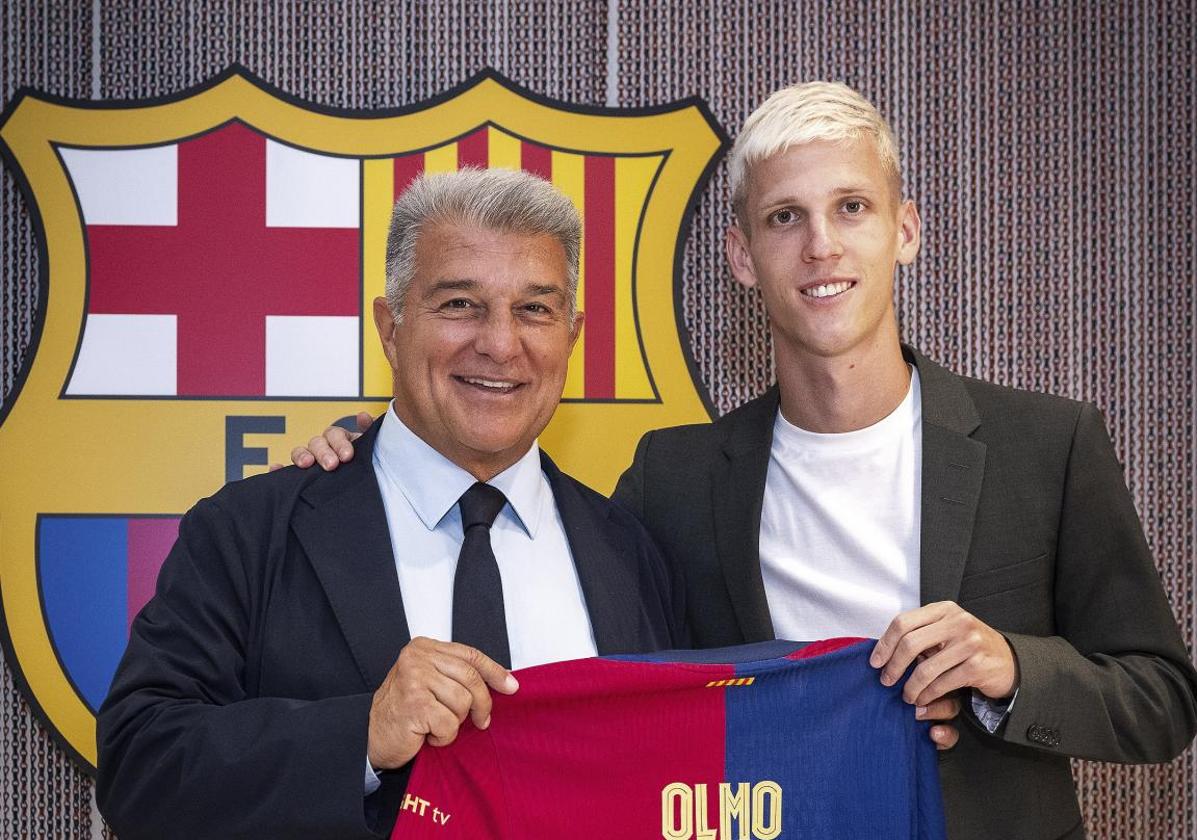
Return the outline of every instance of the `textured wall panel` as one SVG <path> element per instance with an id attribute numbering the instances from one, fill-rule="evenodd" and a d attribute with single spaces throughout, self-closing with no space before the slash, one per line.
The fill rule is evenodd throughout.
<path id="1" fill-rule="evenodd" d="M 38 838 L 87 837 L 91 829 L 91 781 L 54 743 L 17 692 L 6 662 L 0 671 L 0 838 Z M 0 62 L 0 96 L 6 104 L 20 86 L 33 86 L 67 96 L 86 97 L 92 93 L 92 11 L 89 4 L 65 0 L 4 2 L 2 18 L 2 58 Z M 29 213 L 9 170 L 0 171 L 0 336 L 0 406 L 8 398 L 32 338 L 39 301 L 37 285 L 39 261 Z"/>
<path id="2" fill-rule="evenodd" d="M 890 117 L 902 145 L 908 192 L 919 201 L 924 223 L 924 249 L 916 265 L 899 276 L 898 301 L 904 336 L 956 370 L 1011 384 L 1092 400 L 1105 411 L 1166 587 L 1190 645 L 1195 632 L 1195 393 L 1197 389 L 1197 237 L 1190 205 L 1197 190 L 1196 14 L 1189 0 L 1120 4 L 1089 0 L 1068 4 L 984 0 L 974 3 L 661 0 L 609 4 L 595 0 L 442 0 L 391 2 L 54 2 L 3 0 L 1 95 L 6 102 L 21 84 L 65 95 L 137 98 L 175 93 L 237 62 L 289 93 L 327 106 L 391 108 L 437 94 L 488 65 L 539 93 L 592 105 L 606 101 L 608 58 L 614 58 L 619 105 L 651 105 L 698 93 L 731 133 L 773 88 L 805 78 L 836 78 L 856 86 Z M 684 254 L 683 319 L 702 380 L 721 412 L 760 392 L 772 379 L 772 350 L 759 298 L 733 284 L 722 258 L 722 236 L 728 221 L 726 172 L 721 166 L 700 198 Z M 105 833 L 90 804 L 90 783 L 55 747 L 15 690 L 7 665 L 0 680 L 0 837 L 78 837 Z M 1197 837 L 1197 775 L 1193 750 L 1169 766 L 1136 768 L 1077 762 L 1076 775 L 1090 835 L 1101 839 Z M 28 213 L 7 170 L 0 178 L 0 401 L 8 397 L 34 332 L 39 264 Z M 616 53 L 608 56 L 608 12 L 616 13 Z"/>
<path id="3" fill-rule="evenodd" d="M 621 4 L 621 104 L 642 104 L 700 91 L 732 134 L 769 91 L 808 78 L 840 79 L 861 90 L 889 116 L 901 144 L 907 192 L 919 202 L 924 224 L 923 251 L 916 265 L 899 274 L 899 314 L 905 337 L 962 374 L 1094 401 L 1104 410 L 1168 592 L 1190 648 L 1194 638 L 1194 327 L 1197 233 L 1187 205 L 1196 188 L 1194 14 L 1191 4 L 1043 4 L 986 0 L 976 4 L 836 3 Z M 772 382 L 771 350 L 760 300 L 736 287 L 719 253 L 727 221 L 725 172 L 720 170 L 703 197 L 687 249 L 684 315 L 703 380 L 720 410 L 730 409 Z M 1080 762 L 1074 765 L 1089 833 L 1107 838 L 1191 838 L 1197 835 L 1193 750 L 1168 766 L 1132 768 Z"/>

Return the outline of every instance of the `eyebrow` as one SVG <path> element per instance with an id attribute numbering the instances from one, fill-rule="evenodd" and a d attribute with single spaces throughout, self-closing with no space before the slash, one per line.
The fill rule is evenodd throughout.
<path id="1" fill-rule="evenodd" d="M 447 279 L 438 281 L 431 286 L 426 293 L 426 297 L 430 297 L 444 291 L 474 291 L 480 286 L 476 280 L 466 279 Z"/>
<path id="2" fill-rule="evenodd" d="M 878 191 L 876 187 L 866 184 L 852 184 L 831 189 L 830 195 L 836 198 L 856 194 L 874 194 Z M 762 202 L 760 206 L 767 207 L 788 204 L 802 204 L 803 202 L 789 194 L 780 194 L 776 196 L 766 196 L 766 200 Z"/>
<path id="3" fill-rule="evenodd" d="M 877 191 L 875 186 L 865 184 L 851 185 L 834 189 L 832 194 L 839 195 L 843 195 L 867 193 L 872 193 Z"/>
<path id="4" fill-rule="evenodd" d="M 469 279 L 446 279 L 435 282 L 428 290 L 426 297 L 430 297 L 445 291 L 478 291 L 482 285 L 477 280 Z M 525 286 L 525 293 L 534 296 L 556 295 L 564 297 L 566 293 L 565 289 L 558 285 L 551 285 L 535 283 L 531 283 Z"/>
<path id="5" fill-rule="evenodd" d="M 565 289 L 557 285 L 529 284 L 526 288 L 527 292 L 534 296 L 555 295 L 563 297 L 566 295 Z"/>

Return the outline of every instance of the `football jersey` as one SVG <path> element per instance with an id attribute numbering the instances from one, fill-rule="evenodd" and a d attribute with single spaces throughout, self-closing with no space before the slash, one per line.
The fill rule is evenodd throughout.
<path id="1" fill-rule="evenodd" d="M 491 726 L 479 731 L 467 719 L 452 745 L 423 747 L 416 759 L 391 840 L 471 838 L 664 838 L 668 840 L 766 840 L 770 838 L 932 840 L 945 837 L 935 746 L 896 686 L 884 687 L 868 661 L 872 640 L 837 639 L 803 645 L 780 641 L 713 650 L 567 661 L 517 671 L 520 687 L 514 695 L 495 695 Z"/>

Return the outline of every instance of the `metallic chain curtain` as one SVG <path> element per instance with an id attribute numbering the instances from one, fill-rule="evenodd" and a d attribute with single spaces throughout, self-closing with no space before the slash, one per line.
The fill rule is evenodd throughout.
<path id="1" fill-rule="evenodd" d="M 898 298 L 904 336 L 961 373 L 1095 401 L 1103 408 L 1185 638 L 1195 641 L 1195 443 L 1197 231 L 1191 206 L 1197 187 L 1196 11 L 1189 0 L 1113 4 L 1097 0 L 1061 4 L 984 0 L 969 4 L 850 0 L 660 0 L 609 4 L 600 0 L 458 0 L 336 3 L 1 0 L 4 19 L 0 95 L 6 103 L 22 84 L 74 97 L 133 98 L 172 94 L 237 62 L 291 94 L 325 105 L 358 108 L 394 107 L 432 96 L 488 65 L 535 91 L 577 103 L 603 104 L 607 98 L 608 12 L 617 12 L 618 104 L 651 105 L 698 93 L 732 134 L 762 96 L 791 80 L 839 78 L 860 89 L 890 116 L 903 147 L 908 192 L 919 201 L 924 221 L 924 250 L 916 266 L 900 275 Z M 721 412 L 762 391 L 772 379 L 772 349 L 759 299 L 733 285 L 722 261 L 722 234 L 728 219 L 725 169 L 720 167 L 698 202 L 684 256 L 683 319 L 703 382 Z M 16 691 L 7 664 L 0 671 L 0 838 L 109 836 L 92 811 L 91 782 L 53 744 Z M 1090 836 L 1103 839 L 1197 837 L 1197 769 L 1192 749 L 1171 765 L 1134 768 L 1079 762 L 1074 766 Z M 9 173 L 0 174 L 0 401 L 8 396 L 31 340 L 37 308 L 38 255 L 29 215 Z"/>

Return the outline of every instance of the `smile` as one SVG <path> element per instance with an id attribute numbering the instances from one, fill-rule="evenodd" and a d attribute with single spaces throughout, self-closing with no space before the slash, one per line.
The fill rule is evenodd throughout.
<path id="1" fill-rule="evenodd" d="M 522 383 L 507 382 L 498 380 L 493 380 L 479 377 L 465 376 L 455 376 L 454 378 L 461 382 L 489 393 L 500 394 L 505 394 L 510 393 L 520 387 Z"/>
<path id="2" fill-rule="evenodd" d="M 851 281 L 843 281 L 839 282 L 825 284 L 814 286 L 800 290 L 801 294 L 808 297 L 819 298 L 832 297 L 841 294 L 856 285 Z"/>

